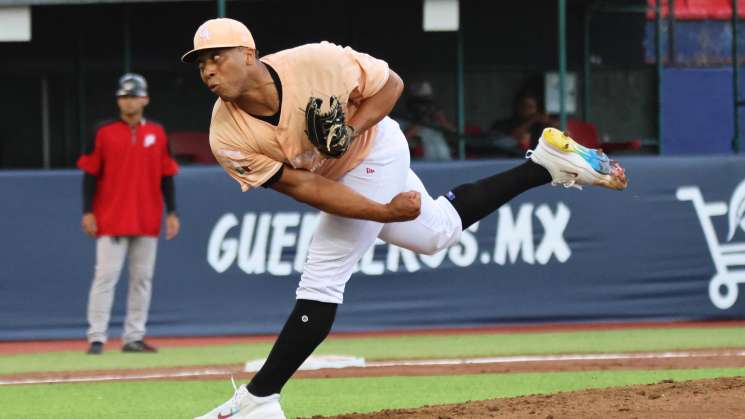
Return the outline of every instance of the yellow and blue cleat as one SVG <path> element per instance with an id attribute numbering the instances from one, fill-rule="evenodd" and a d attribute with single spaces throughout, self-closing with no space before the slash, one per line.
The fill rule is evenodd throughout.
<path id="1" fill-rule="evenodd" d="M 582 189 L 582 186 L 591 185 L 617 190 L 626 189 L 628 181 L 623 168 L 615 161 L 611 160 L 602 151 L 585 147 L 576 142 L 568 135 L 554 128 L 545 128 L 535 149 L 527 152 L 526 157 L 547 169 L 552 177 L 552 184 Z"/>

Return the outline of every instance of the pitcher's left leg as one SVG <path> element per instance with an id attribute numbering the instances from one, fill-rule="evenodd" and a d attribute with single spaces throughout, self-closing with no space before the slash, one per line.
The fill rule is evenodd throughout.
<path id="1" fill-rule="evenodd" d="M 451 203 L 444 197 L 432 198 L 419 178 L 413 171 L 409 170 L 404 190 L 415 190 L 421 194 L 421 211 L 419 217 L 407 222 L 385 224 L 378 237 L 384 241 L 420 254 L 431 255 L 458 242 L 462 229 L 460 216 Z"/>
<path id="2" fill-rule="evenodd" d="M 433 199 L 413 171 L 408 176 L 406 188 L 419 191 L 422 196 L 421 216 L 409 222 L 387 224 L 381 232 L 380 239 L 421 254 L 432 254 L 444 249 L 457 242 L 461 231 L 490 214 L 520 194 L 532 188 L 550 183 L 567 187 L 589 185 L 618 190 L 626 189 L 627 183 L 625 172 L 617 162 L 611 160 L 601 151 L 583 147 L 566 134 L 552 128 L 546 128 L 535 150 L 531 150 L 527 156 L 530 160 L 511 169 L 473 182 L 459 185 L 443 196 Z"/>
<path id="3" fill-rule="evenodd" d="M 488 215 L 513 198 L 531 188 L 549 183 L 551 178 L 548 172 L 542 167 L 532 162 L 528 161 L 511 169 L 477 181 L 458 186 L 446 194 L 435 199 L 431 197 L 415 173 L 409 172 L 406 188 L 418 191 L 421 195 L 421 215 L 416 219 L 408 222 L 385 224 L 379 237 L 384 241 L 421 254 L 432 255 L 458 242 L 462 231 Z"/>

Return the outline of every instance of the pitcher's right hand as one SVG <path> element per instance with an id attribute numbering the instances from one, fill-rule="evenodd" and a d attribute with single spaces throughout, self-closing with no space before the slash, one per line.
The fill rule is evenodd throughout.
<path id="1" fill-rule="evenodd" d="M 419 192 L 413 191 L 398 193 L 386 206 L 389 212 L 386 222 L 397 222 L 413 220 L 418 217 L 421 211 L 421 196 Z"/>

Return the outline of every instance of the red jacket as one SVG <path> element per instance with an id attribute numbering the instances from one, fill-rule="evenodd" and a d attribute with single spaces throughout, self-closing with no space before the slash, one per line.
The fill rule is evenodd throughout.
<path id="1" fill-rule="evenodd" d="M 170 154 L 166 134 L 161 125 L 143 120 L 138 126 L 130 127 L 126 122 L 119 120 L 102 125 L 96 132 L 92 150 L 78 159 L 77 166 L 82 170 L 97 177 L 96 191 L 93 202 L 93 211 L 96 218 L 99 236 L 159 236 L 164 204 L 161 189 L 161 177 L 175 175 L 179 167 Z"/>

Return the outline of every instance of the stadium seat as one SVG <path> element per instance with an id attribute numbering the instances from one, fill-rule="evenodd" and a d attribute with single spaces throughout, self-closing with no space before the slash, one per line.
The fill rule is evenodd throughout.
<path id="1" fill-rule="evenodd" d="M 574 140 L 587 147 L 603 149 L 605 152 L 610 153 L 618 151 L 625 151 L 636 150 L 641 147 L 641 140 L 636 140 L 613 142 L 602 142 L 598 134 L 597 129 L 593 124 L 570 118 L 567 122 L 567 131 Z"/>
<path id="2" fill-rule="evenodd" d="M 181 163 L 206 164 L 215 164 L 217 163 L 211 151 L 209 144 L 209 134 L 206 132 L 182 131 L 180 132 L 174 132 L 169 134 L 169 140 L 174 157 Z"/>
<path id="3" fill-rule="evenodd" d="M 478 125 L 470 123 L 466 123 L 464 129 L 464 134 L 468 136 L 478 136 L 483 135 L 483 129 Z"/>
<path id="4" fill-rule="evenodd" d="M 710 18 L 710 9 L 709 0 L 685 0 L 681 1 L 676 1 L 676 12 L 675 17 L 686 20 L 705 20 Z M 681 15 L 678 14 L 678 10 L 677 3 L 681 3 Z"/>
<path id="5" fill-rule="evenodd" d="M 708 19 L 723 20 L 730 19 L 732 14 L 731 0 L 688 0 L 692 7 L 699 8 L 705 10 Z"/>
<path id="6" fill-rule="evenodd" d="M 731 0 L 676 0 L 674 14 L 676 19 L 685 20 L 730 20 L 732 12 Z M 657 0 L 647 0 L 648 9 L 647 12 L 647 20 L 655 20 L 655 15 L 654 11 Z M 741 18 L 745 17 L 745 0 L 738 0 L 738 14 Z M 667 17 L 668 13 L 668 0 L 661 0 L 661 12 L 663 17 Z"/>

